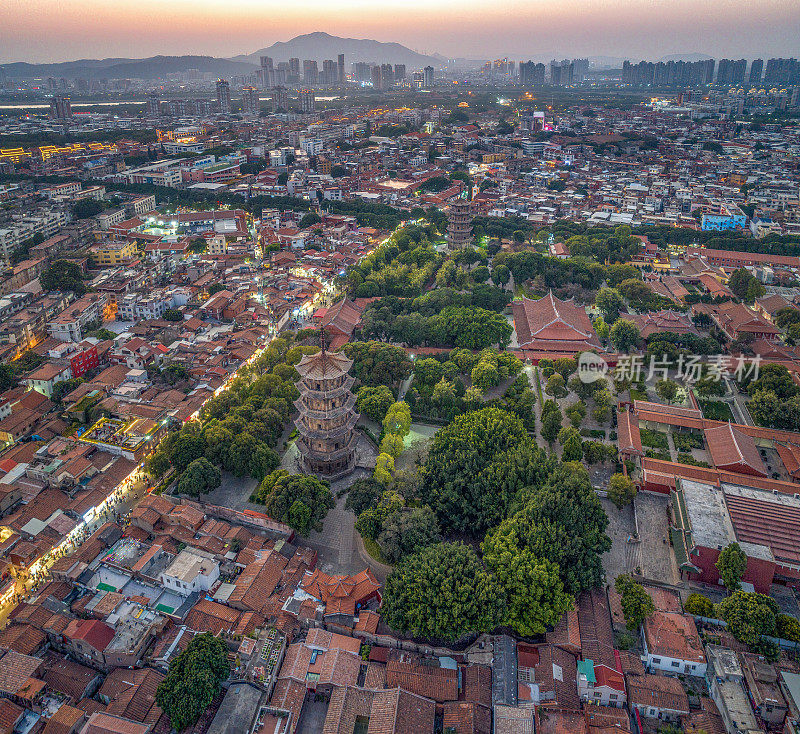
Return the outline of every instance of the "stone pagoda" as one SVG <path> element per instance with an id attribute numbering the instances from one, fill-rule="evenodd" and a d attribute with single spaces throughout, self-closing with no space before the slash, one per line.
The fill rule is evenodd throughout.
<path id="1" fill-rule="evenodd" d="M 314 473 L 333 480 L 355 469 L 357 437 L 353 430 L 360 416 L 355 411 L 356 398 L 351 390 L 354 380 L 348 373 L 353 362 L 340 353 L 328 353 L 324 347 L 321 351 L 313 355 L 305 355 L 296 366 L 300 379 L 297 384 L 301 397 L 294 403 L 300 413 L 295 422 L 299 434 L 297 444 L 301 457 L 301 469 L 307 473 Z"/>
<path id="2" fill-rule="evenodd" d="M 469 201 L 462 199 L 457 199 L 450 203 L 448 214 L 447 243 L 448 247 L 451 251 L 461 249 L 470 244 L 472 237 L 472 223 L 471 206 Z"/>

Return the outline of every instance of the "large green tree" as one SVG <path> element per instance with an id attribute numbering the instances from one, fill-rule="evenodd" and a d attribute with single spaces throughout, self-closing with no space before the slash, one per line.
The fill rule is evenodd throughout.
<path id="1" fill-rule="evenodd" d="M 776 602 L 768 596 L 756 593 L 749 593 L 742 590 L 737 590 L 730 596 L 722 600 L 717 607 L 721 617 L 727 624 L 729 630 L 737 640 L 749 645 L 756 645 L 762 636 L 774 636 L 776 631 L 777 617 L 779 610 Z"/>
<path id="2" fill-rule="evenodd" d="M 440 540 L 439 525 L 431 508 L 426 505 L 421 507 L 407 508 L 400 508 L 394 511 L 384 520 L 381 531 L 376 539 L 385 559 L 390 563 L 395 563 L 405 556 L 413 553 Z"/>
<path id="3" fill-rule="evenodd" d="M 616 321 L 619 315 L 620 310 L 624 307 L 624 300 L 621 295 L 616 289 L 604 287 L 597 294 L 595 300 L 595 304 L 601 311 L 606 321 L 612 323 Z"/>
<path id="4" fill-rule="evenodd" d="M 558 566 L 550 561 L 536 556 L 529 546 L 518 535 L 515 525 L 504 523 L 494 531 L 489 533 L 482 545 L 485 565 L 493 573 L 504 593 L 503 623 L 511 627 L 520 635 L 531 636 L 542 634 L 556 625 L 561 617 L 572 605 L 573 599 L 564 589 Z"/>
<path id="5" fill-rule="evenodd" d="M 454 640 L 467 634 L 486 631 L 497 625 L 501 618 L 502 594 L 493 577 L 484 569 L 474 549 L 461 543 L 440 543 L 425 548 L 403 560 L 387 578 L 381 611 L 384 621 L 393 629 L 419 637 Z"/>
<path id="6" fill-rule="evenodd" d="M 372 386 L 385 385 L 394 385 L 411 374 L 413 365 L 405 350 L 397 346 L 376 341 L 368 342 L 351 342 L 345 345 L 344 350 L 346 356 L 354 361 L 353 372 L 363 384 Z"/>
<path id="7" fill-rule="evenodd" d="M 621 508 L 631 503 L 636 496 L 637 490 L 635 483 L 628 477 L 621 473 L 615 473 L 609 480 L 608 496 L 617 507 Z"/>
<path id="8" fill-rule="evenodd" d="M 219 486 L 221 482 L 221 475 L 220 470 L 204 457 L 200 457 L 190 463 L 178 482 L 178 492 L 184 494 L 197 497 Z"/>
<path id="9" fill-rule="evenodd" d="M 227 647 L 224 641 L 206 632 L 193 637 L 184 651 L 171 661 L 167 675 L 157 688 L 155 698 L 158 705 L 167 715 L 173 728 L 180 731 L 197 722 L 219 692 L 223 681 L 227 678 L 230 670 Z"/>
<path id="10" fill-rule="evenodd" d="M 651 597 L 642 585 L 636 582 L 629 575 L 623 574 L 615 578 L 615 589 L 621 596 L 621 605 L 626 625 L 629 630 L 636 630 L 644 620 L 655 612 L 655 605 Z"/>
<path id="11" fill-rule="evenodd" d="M 409 405 L 403 401 L 399 401 L 392 404 L 388 410 L 382 422 L 384 432 L 396 435 L 402 438 L 409 433 L 411 425 L 411 415 Z"/>
<path id="12" fill-rule="evenodd" d="M 541 435 L 549 444 L 553 443 L 561 430 L 563 418 L 560 409 L 556 406 L 554 410 L 543 411 L 541 422 Z"/>
<path id="13" fill-rule="evenodd" d="M 71 261 L 62 259 L 54 262 L 38 277 L 43 290 L 48 291 L 58 290 L 59 291 L 72 291 L 80 295 L 86 292 L 86 288 L 83 282 L 83 275 L 78 265 Z"/>
<path id="14" fill-rule="evenodd" d="M 345 508 L 353 511 L 356 517 L 368 508 L 375 505 L 383 492 L 383 487 L 371 477 L 358 478 L 349 489 L 345 504 Z"/>
<path id="15" fill-rule="evenodd" d="M 603 579 L 602 554 L 611 548 L 611 541 L 605 533 L 608 519 L 590 483 L 588 473 L 579 463 L 567 463 L 558 467 L 541 487 L 530 486 L 520 493 L 521 509 L 502 522 L 500 528 L 504 534 L 513 529 L 520 541 L 529 548 L 535 557 L 550 560 L 558 567 L 565 590 L 575 596 L 583 590 L 599 585 Z"/>
<path id="16" fill-rule="evenodd" d="M 714 603 L 707 597 L 698 593 L 693 593 L 688 595 L 684 604 L 684 611 L 689 614 L 710 618 L 714 618 L 715 614 Z"/>
<path id="17" fill-rule="evenodd" d="M 382 422 L 389 408 L 394 402 L 394 397 L 390 388 L 384 385 L 374 387 L 364 386 L 358 389 L 356 406 L 358 411 L 379 423 Z"/>
<path id="18" fill-rule="evenodd" d="M 335 502 L 328 483 L 313 476 L 290 474 L 285 470 L 277 470 L 265 477 L 252 497 L 253 501 L 264 504 L 266 513 L 276 520 L 287 523 L 304 536 L 312 529 L 320 531 L 324 520 L 329 510 L 334 507 Z M 311 511 L 307 515 L 299 505 L 303 505 Z"/>
<path id="19" fill-rule="evenodd" d="M 421 496 L 434 510 L 443 528 L 479 536 L 502 520 L 520 488 L 543 478 L 536 473 L 541 470 L 546 474 L 550 466 L 543 452 L 534 448 L 522 422 L 517 416 L 496 407 L 487 407 L 458 416 L 435 435 L 423 473 Z"/>
<path id="20" fill-rule="evenodd" d="M 468 308 L 451 306 L 429 319 L 428 327 L 430 342 L 443 346 L 447 345 L 472 349 L 481 349 L 497 344 L 504 347 L 509 342 L 513 329 L 504 316 L 495 312 L 480 308 Z"/>
<path id="21" fill-rule="evenodd" d="M 615 348 L 622 352 L 626 352 L 637 345 L 640 338 L 640 333 L 638 328 L 634 322 L 623 318 L 616 320 L 610 330 L 610 339 Z"/>

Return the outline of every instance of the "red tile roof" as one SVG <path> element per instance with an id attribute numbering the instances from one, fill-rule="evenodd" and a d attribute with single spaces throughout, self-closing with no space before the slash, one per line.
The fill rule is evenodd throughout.
<path id="1" fill-rule="evenodd" d="M 712 461 L 717 468 L 766 477 L 767 472 L 754 441 L 752 437 L 735 428 L 730 423 L 716 428 L 706 428 L 705 435 Z"/>
<path id="2" fill-rule="evenodd" d="M 642 447 L 638 416 L 630 410 L 626 411 L 620 410 L 618 413 L 618 445 L 620 452 L 632 455 L 644 456 Z"/>
<path id="3" fill-rule="evenodd" d="M 704 649 L 692 617 L 684 614 L 656 611 L 643 622 L 643 629 L 650 655 L 660 656 L 697 663 L 705 663 Z"/>
<path id="4" fill-rule="evenodd" d="M 675 711 L 685 714 L 689 713 L 688 699 L 682 684 L 678 679 L 665 676 L 649 675 L 633 676 L 628 679 L 628 699 L 630 705 L 638 705 L 644 708 L 653 707 L 664 710 Z"/>
<path id="5" fill-rule="evenodd" d="M 98 620 L 72 620 L 64 631 L 64 635 L 67 639 L 84 641 L 96 650 L 100 652 L 104 651 L 115 635 L 114 629 L 103 622 Z"/>
<path id="6" fill-rule="evenodd" d="M 449 702 L 444 704 L 443 726 L 445 731 L 451 731 L 455 734 L 491 734 L 491 711 L 488 707 L 478 704 L 467 702 Z"/>
<path id="7" fill-rule="evenodd" d="M 386 674 L 386 685 L 390 688 L 399 687 L 438 702 L 453 701 L 458 699 L 458 677 L 457 670 L 443 668 L 433 665 L 424 665 L 416 661 L 391 660 L 387 663 Z"/>
<path id="8" fill-rule="evenodd" d="M 777 560 L 795 564 L 800 563 L 800 510 L 795 507 L 768 500 L 769 495 L 765 492 L 763 500 L 726 492 L 725 501 L 728 512 L 734 527 L 737 539 L 744 542 L 768 546 Z"/>
<path id="9" fill-rule="evenodd" d="M 357 604 L 363 603 L 376 595 L 380 588 L 380 584 L 370 569 L 366 569 L 353 576 L 331 576 L 315 568 L 314 572 L 306 575 L 301 583 L 301 588 L 311 595 L 327 604 L 329 600 L 347 598 L 351 599 Z"/>
<path id="10" fill-rule="evenodd" d="M 569 301 L 557 299 L 550 290 L 547 295 L 538 300 L 524 298 L 512 303 L 517 341 L 520 348 L 542 351 L 562 352 L 586 350 L 594 348 L 599 349 L 601 345 L 584 308 Z"/>

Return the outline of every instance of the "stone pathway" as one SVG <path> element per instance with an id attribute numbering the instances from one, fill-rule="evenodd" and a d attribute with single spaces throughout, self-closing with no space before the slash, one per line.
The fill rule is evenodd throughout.
<path id="1" fill-rule="evenodd" d="M 677 460 L 677 451 L 674 444 L 672 433 L 671 431 L 667 431 L 666 435 L 667 439 L 668 447 L 671 461 L 674 462 Z"/>
<path id="2" fill-rule="evenodd" d="M 314 548 L 318 554 L 318 567 L 327 573 L 338 574 L 350 574 L 359 572 L 365 568 L 365 564 L 361 561 L 356 551 L 355 524 L 355 515 L 350 511 L 345 509 L 346 494 L 337 499 L 335 507 L 330 510 L 323 524 L 323 528 L 321 532 L 312 531 L 308 537 L 301 540 L 301 544 Z M 354 481 L 360 475 L 355 472 L 351 476 Z"/>

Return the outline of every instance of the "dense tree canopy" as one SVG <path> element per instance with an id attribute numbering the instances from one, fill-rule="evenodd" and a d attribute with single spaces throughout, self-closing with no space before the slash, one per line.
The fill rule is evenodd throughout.
<path id="1" fill-rule="evenodd" d="M 441 543 L 429 546 L 403 560 L 387 578 L 381 611 L 384 621 L 393 629 L 419 637 L 454 640 L 467 634 L 489 630 L 496 626 L 501 618 L 502 594 L 493 578 L 483 567 L 473 549 L 460 543 Z"/>
<path id="2" fill-rule="evenodd" d="M 777 603 L 769 597 L 758 593 L 749 593 L 738 589 L 730 596 L 725 598 L 718 606 L 718 610 L 721 617 L 727 624 L 730 631 L 737 640 L 749 645 L 756 645 L 762 636 L 774 636 L 776 629 L 778 609 Z"/>
<path id="3" fill-rule="evenodd" d="M 503 523 L 497 530 L 488 534 L 482 546 L 486 566 L 494 575 L 504 594 L 502 621 L 524 637 L 542 634 L 556 625 L 563 614 L 572 606 L 573 600 L 564 590 L 557 565 L 536 555 L 517 533 L 517 527 L 511 523 Z"/>
<path id="4" fill-rule="evenodd" d="M 414 553 L 440 540 L 439 525 L 431 508 L 426 505 L 421 507 L 399 508 L 390 513 L 383 522 L 380 532 L 377 537 L 377 542 L 385 559 L 390 563 L 395 563 L 404 557 Z"/>
<path id="5" fill-rule="evenodd" d="M 156 692 L 156 702 L 167 715 L 173 728 L 180 731 L 195 723 L 208 708 L 215 696 L 219 693 L 222 683 L 228 676 L 230 668 L 227 657 L 228 652 L 225 641 L 206 632 L 194 636 L 184 651 L 171 661 L 167 675 L 159 685 Z"/>
<path id="6" fill-rule="evenodd" d="M 354 375 L 365 385 L 372 386 L 385 386 L 394 385 L 411 374 L 413 364 L 403 348 L 376 341 L 369 342 L 351 342 L 345 345 L 344 350 L 346 356 L 354 361 L 353 370 Z"/>
<path id="7" fill-rule="evenodd" d="M 455 417 L 451 423 L 440 430 L 433 439 L 424 472 L 421 492 L 423 499 L 431 505 L 444 528 L 479 535 L 504 517 L 521 487 L 541 481 L 552 466 L 541 450 L 535 448 L 521 420 L 507 411 L 494 407 L 487 407 Z"/>
<path id="8" fill-rule="evenodd" d="M 504 346 L 508 344 L 513 329 L 506 319 L 498 313 L 480 308 L 449 307 L 429 321 L 428 326 L 429 340 L 433 345 L 450 346 L 472 349 L 481 349 L 497 344 Z"/>
<path id="9" fill-rule="evenodd" d="M 559 466 L 541 487 L 531 486 L 522 492 L 522 508 L 502 522 L 497 531 L 504 534 L 514 532 L 520 543 L 528 547 L 535 557 L 549 560 L 557 566 L 566 591 L 574 595 L 599 584 L 603 581 L 602 554 L 610 548 L 611 542 L 605 532 L 609 520 L 592 488 L 586 471 L 580 464 L 570 463 Z"/>
<path id="10" fill-rule="evenodd" d="M 86 288 L 83 282 L 83 275 L 78 265 L 72 261 L 66 260 L 56 260 L 38 277 L 43 290 L 48 291 L 72 291 L 79 295 L 85 294 Z"/>
<path id="11" fill-rule="evenodd" d="M 272 518 L 286 523 L 303 535 L 307 535 L 311 529 L 321 531 L 322 523 L 328 512 L 334 506 L 335 502 L 328 483 L 313 476 L 290 474 L 284 470 L 275 470 L 261 482 L 251 500 L 265 505 L 265 512 Z"/>
<path id="12" fill-rule="evenodd" d="M 390 388 L 385 385 L 380 385 L 375 387 L 363 386 L 358 390 L 356 407 L 359 412 L 377 422 L 382 422 L 388 410 L 394 402 L 394 397 Z"/>

